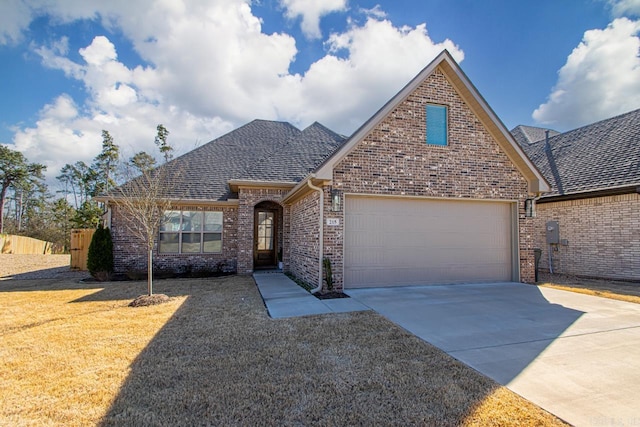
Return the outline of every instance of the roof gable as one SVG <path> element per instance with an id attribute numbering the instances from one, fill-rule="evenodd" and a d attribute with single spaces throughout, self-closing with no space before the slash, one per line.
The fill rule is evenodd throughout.
<path id="1" fill-rule="evenodd" d="M 333 168 L 342 160 L 386 117 L 418 88 L 436 69 L 440 69 L 460 96 L 482 123 L 488 131 L 498 143 L 500 147 L 527 180 L 530 193 L 540 193 L 548 191 L 550 187 L 542 175 L 528 158 L 522 149 L 478 92 L 451 56 L 448 51 L 444 50 L 412 80 L 357 130 L 341 148 L 316 169 L 315 176 L 320 179 L 331 180 Z"/>
<path id="2" fill-rule="evenodd" d="M 524 146 L 525 150 L 552 185 L 552 192 L 545 197 L 565 195 L 640 185 L 640 109 L 550 137 L 547 144 L 544 139 Z"/>

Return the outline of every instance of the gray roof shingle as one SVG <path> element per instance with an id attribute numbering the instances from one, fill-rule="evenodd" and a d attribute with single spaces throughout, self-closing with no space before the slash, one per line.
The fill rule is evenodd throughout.
<path id="1" fill-rule="evenodd" d="M 530 127 L 520 126 L 511 131 L 514 137 L 522 146 L 526 153 L 542 173 L 552 186 L 552 192 L 545 195 L 547 197 L 633 185 L 640 183 L 640 109 L 550 137 L 547 146 L 544 135 L 544 129 L 536 128 L 542 131 L 542 138 L 537 141 L 527 141 L 527 135 L 540 135 L 539 132 L 529 132 Z"/>
<path id="2" fill-rule="evenodd" d="M 167 186 L 166 197 L 176 198 L 186 200 L 190 199 L 223 201 L 238 196 L 230 192 L 228 180 L 251 180 L 281 182 L 299 182 L 325 158 L 344 142 L 345 137 L 331 131 L 317 122 L 302 131 L 288 123 L 263 120 L 255 120 L 201 146 L 161 166 L 179 172 L 179 176 L 173 184 Z M 122 186 L 126 188 L 127 182 Z"/>
<path id="3" fill-rule="evenodd" d="M 511 131 L 511 133 L 520 145 L 526 145 L 534 143 L 545 139 L 547 129 L 543 128 L 529 126 L 519 125 Z M 549 136 L 551 137 L 560 134 L 560 132 L 553 130 L 549 129 Z"/>
<path id="4" fill-rule="evenodd" d="M 344 143 L 345 137 L 330 130 L 319 123 L 315 122 L 272 152 L 269 156 L 258 159 L 240 176 L 235 179 L 240 179 L 268 181 L 280 181 L 299 182 L 328 156 Z"/>

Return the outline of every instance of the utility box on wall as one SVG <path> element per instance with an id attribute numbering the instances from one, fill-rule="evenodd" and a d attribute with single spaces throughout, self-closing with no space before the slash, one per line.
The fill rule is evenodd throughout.
<path id="1" fill-rule="evenodd" d="M 559 244 L 560 242 L 559 226 L 558 221 L 548 221 L 546 224 L 546 240 L 547 244 Z"/>

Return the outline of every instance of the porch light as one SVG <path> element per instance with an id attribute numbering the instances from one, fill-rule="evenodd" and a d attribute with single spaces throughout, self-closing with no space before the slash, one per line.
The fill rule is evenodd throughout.
<path id="1" fill-rule="evenodd" d="M 336 212 L 340 211 L 341 209 L 341 195 L 339 190 L 335 189 L 332 188 L 330 192 L 331 196 L 331 211 Z"/>
<path id="2" fill-rule="evenodd" d="M 525 215 L 527 217 L 535 217 L 535 199 L 529 198 L 524 201 Z"/>

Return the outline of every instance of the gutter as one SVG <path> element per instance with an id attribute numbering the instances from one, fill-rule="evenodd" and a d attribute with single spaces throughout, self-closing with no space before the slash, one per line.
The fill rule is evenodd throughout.
<path id="1" fill-rule="evenodd" d="M 298 198 L 297 197 L 309 188 L 306 184 L 310 181 L 316 177 L 314 173 L 311 173 L 302 180 L 295 185 L 288 193 L 283 196 L 282 201 L 284 203 L 289 203 L 293 200 Z"/>
<path id="2" fill-rule="evenodd" d="M 232 179 L 227 181 L 230 188 L 233 192 L 237 192 L 239 187 L 262 188 L 279 188 L 290 189 L 296 186 L 297 182 L 287 181 L 271 181 L 249 180 Z"/>
<path id="3" fill-rule="evenodd" d="M 542 204 L 547 203 L 572 200 L 594 198 L 601 197 L 636 193 L 640 194 L 640 183 L 636 183 L 634 184 L 623 185 L 619 186 L 606 188 L 578 191 L 566 194 L 545 195 L 541 197 L 538 203 Z"/>
<path id="4" fill-rule="evenodd" d="M 161 200 L 168 200 L 173 204 L 177 206 L 238 206 L 239 200 L 230 198 L 226 200 L 197 199 L 182 199 L 169 198 Z M 112 202 L 117 205 L 119 199 L 124 198 L 119 196 L 97 196 L 92 199 L 101 202 Z"/>
<path id="5" fill-rule="evenodd" d="M 319 202 L 320 206 L 319 219 L 319 261 L 318 282 L 318 286 L 310 291 L 312 293 L 316 293 L 321 291 L 323 286 L 323 264 L 322 260 L 323 256 L 323 225 L 324 221 L 323 217 L 324 209 L 324 191 L 319 187 L 313 185 L 309 179 L 307 182 L 308 187 L 319 192 Z"/>

